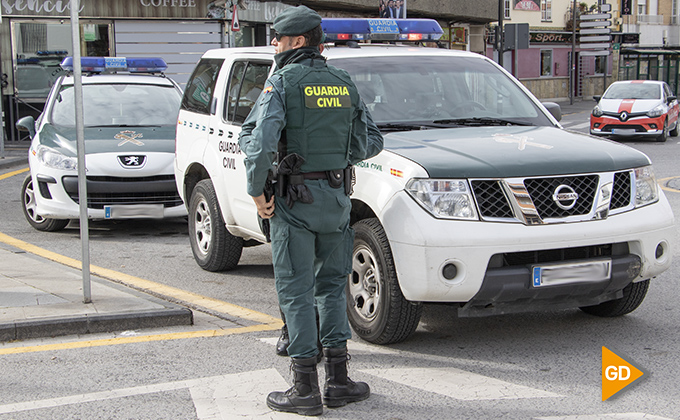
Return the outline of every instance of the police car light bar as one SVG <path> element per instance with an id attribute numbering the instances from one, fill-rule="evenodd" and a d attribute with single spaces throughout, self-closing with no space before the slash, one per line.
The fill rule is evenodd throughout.
<path id="1" fill-rule="evenodd" d="M 321 24 L 326 37 L 326 41 L 357 41 L 370 40 L 393 41 L 436 41 L 443 35 L 443 31 L 437 21 L 432 19 L 380 19 L 344 18 L 324 18 Z"/>
<path id="2" fill-rule="evenodd" d="M 153 73 L 162 72 L 167 69 L 167 63 L 161 58 L 137 58 L 115 57 L 81 57 L 81 70 L 84 72 L 100 73 L 106 71 L 127 71 L 131 73 Z M 73 57 L 70 56 L 65 58 L 60 65 L 65 71 L 73 71 Z"/>

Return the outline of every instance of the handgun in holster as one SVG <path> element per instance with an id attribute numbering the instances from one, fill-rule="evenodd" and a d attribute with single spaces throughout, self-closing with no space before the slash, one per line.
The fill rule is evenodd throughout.
<path id="1" fill-rule="evenodd" d="M 268 203 L 274 194 L 276 182 L 275 169 L 269 171 L 267 178 L 265 182 L 264 190 L 263 190 L 265 199 Z M 261 218 L 258 213 L 258 222 L 262 231 L 265 236 L 266 242 L 271 242 L 271 234 L 270 223 L 268 219 Z"/>

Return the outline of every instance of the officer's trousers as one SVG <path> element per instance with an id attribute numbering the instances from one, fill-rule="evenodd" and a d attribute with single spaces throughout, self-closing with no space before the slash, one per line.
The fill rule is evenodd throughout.
<path id="1" fill-rule="evenodd" d="M 351 267 L 354 232 L 349 226 L 351 203 L 343 188 L 331 188 L 326 180 L 306 180 L 305 183 L 312 193 L 315 202 L 308 204 L 295 202 L 292 209 L 286 206 L 284 198 L 277 197 L 275 201 L 275 216 L 270 219 L 273 261 L 279 304 L 285 316 L 290 340 L 287 354 L 294 358 L 307 358 L 317 355 L 317 334 L 323 346 L 331 348 L 344 347 L 351 336 L 351 332 L 347 318 L 345 288 Z M 316 324 L 315 303 L 319 314 L 319 332 Z"/>

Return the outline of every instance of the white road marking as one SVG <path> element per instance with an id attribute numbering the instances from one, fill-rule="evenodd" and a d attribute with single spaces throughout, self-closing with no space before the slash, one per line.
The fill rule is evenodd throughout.
<path id="1" fill-rule="evenodd" d="M 128 397 L 138 395 L 188 389 L 193 400 L 198 420 L 233 420 L 256 419 L 284 420 L 301 419 L 297 414 L 273 412 L 266 405 L 266 394 L 274 389 L 285 390 L 289 385 L 275 368 L 158 384 L 82 394 L 73 396 L 0 405 L 0 414 L 12 413 Z M 406 385 L 463 400 L 502 399 L 560 397 L 560 395 L 516 385 L 452 368 L 432 368 L 414 369 L 369 369 L 360 371 Z M 641 413 L 616 413 L 564 416 L 535 417 L 534 420 L 673 420 L 667 418 Z"/>
<path id="2" fill-rule="evenodd" d="M 667 418 L 641 413 L 613 413 L 609 414 L 583 415 L 544 417 L 536 418 L 536 420 L 674 420 Z"/>
<path id="3" fill-rule="evenodd" d="M 586 123 L 581 123 L 567 126 L 563 126 L 566 128 L 570 130 L 582 129 L 583 128 L 588 128 L 590 127 L 590 123 L 588 122 L 584 122 Z"/>
<path id="4" fill-rule="evenodd" d="M 436 393 L 460 400 L 483 400 L 563 397 L 562 395 L 518 385 L 481 375 L 450 367 L 448 368 L 401 368 L 379 369 L 362 369 L 360 372 L 380 377 L 384 379 L 423 390 Z"/>
<path id="5" fill-rule="evenodd" d="M 197 413 L 198 420 L 263 419 L 300 419 L 299 415 L 291 413 L 282 413 L 274 412 L 266 406 L 266 395 L 273 390 L 279 390 L 284 391 L 290 387 L 287 383 L 274 368 L 215 377 L 208 381 L 202 381 L 202 385 L 189 388 Z"/>

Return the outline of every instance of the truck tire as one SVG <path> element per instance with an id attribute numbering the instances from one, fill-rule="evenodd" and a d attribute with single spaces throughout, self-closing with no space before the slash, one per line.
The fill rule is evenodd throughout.
<path id="1" fill-rule="evenodd" d="M 28 175 L 23 182 L 21 191 L 22 199 L 22 208 L 25 218 L 32 227 L 39 231 L 54 232 L 62 230 L 67 226 L 70 220 L 68 219 L 62 219 L 44 218 L 36 213 L 36 209 L 35 190 L 33 186 L 31 175 Z"/>
<path id="2" fill-rule="evenodd" d="M 229 270 L 236 267 L 240 259 L 243 246 L 243 239 L 231 235 L 226 229 L 212 181 L 208 179 L 204 179 L 197 184 L 192 192 L 189 206 L 188 227 L 191 247 L 195 259 L 199 266 L 207 271 L 215 272 Z"/>
<path id="3" fill-rule="evenodd" d="M 623 298 L 608 301 L 597 305 L 582 307 L 580 309 L 589 314 L 601 317 L 618 317 L 629 313 L 637 309 L 644 299 L 648 290 L 649 280 L 645 280 L 640 282 L 630 284 L 623 289 Z"/>
<path id="4" fill-rule="evenodd" d="M 352 272 L 349 277 L 346 290 L 348 317 L 353 330 L 364 340 L 377 344 L 388 344 L 403 341 L 414 332 L 418 325 L 422 312 L 422 304 L 410 302 L 405 299 L 399 286 L 390 246 L 383 227 L 376 218 L 362 220 L 353 225 L 355 236 L 352 258 Z"/>

